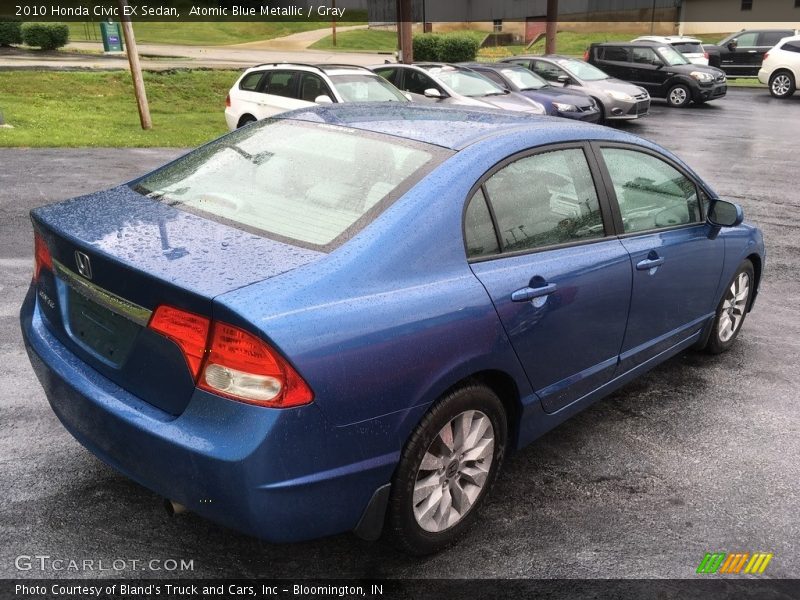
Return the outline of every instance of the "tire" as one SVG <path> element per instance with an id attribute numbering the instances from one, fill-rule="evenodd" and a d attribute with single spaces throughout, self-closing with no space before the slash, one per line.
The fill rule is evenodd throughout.
<path id="1" fill-rule="evenodd" d="M 677 84 L 672 86 L 668 92 L 666 99 L 668 104 L 673 107 L 680 108 L 686 107 L 692 100 L 692 96 L 691 91 L 687 85 L 683 84 Z"/>
<path id="2" fill-rule="evenodd" d="M 495 480 L 505 455 L 508 427 L 504 407 L 496 394 L 485 386 L 472 383 L 449 392 L 437 401 L 421 420 L 406 443 L 392 481 L 391 493 L 387 513 L 386 536 L 404 552 L 420 556 L 440 551 L 457 540 L 473 523 Z M 467 436 L 457 433 L 461 426 L 467 426 Z"/>
<path id="3" fill-rule="evenodd" d="M 603 124 L 607 123 L 606 118 L 606 113 L 605 108 L 603 104 L 600 100 L 595 97 L 593 97 L 598 107 L 599 111 L 599 118 L 597 122 L 599 124 Z"/>
<path id="4" fill-rule="evenodd" d="M 722 298 L 717 308 L 715 317 L 705 350 L 712 354 L 719 354 L 730 349 L 738 336 L 746 316 L 751 302 L 755 284 L 755 278 L 753 265 L 749 260 L 745 260 L 740 266 L 726 288 Z"/>
<path id="5" fill-rule="evenodd" d="M 237 128 L 241 128 L 249 124 L 249 123 L 256 122 L 257 120 L 254 116 L 247 114 L 241 117 L 237 125 Z"/>
<path id="6" fill-rule="evenodd" d="M 769 79 L 769 89 L 772 96 L 781 99 L 787 98 L 793 95 L 796 89 L 796 83 L 793 74 L 785 69 L 772 74 Z"/>

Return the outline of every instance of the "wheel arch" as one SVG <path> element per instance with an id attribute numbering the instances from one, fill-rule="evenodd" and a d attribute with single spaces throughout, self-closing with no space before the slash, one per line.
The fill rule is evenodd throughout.
<path id="1" fill-rule="evenodd" d="M 748 307 L 748 313 L 752 307 L 754 301 L 759 289 L 763 270 L 763 265 L 761 256 L 756 253 L 752 253 L 745 258 L 752 263 L 755 277 L 754 288 L 754 292 L 751 296 L 750 303 Z"/>
<path id="2" fill-rule="evenodd" d="M 259 120 L 255 116 L 250 113 L 243 113 L 239 118 L 237 122 L 237 128 L 243 126 L 247 122 Z"/>

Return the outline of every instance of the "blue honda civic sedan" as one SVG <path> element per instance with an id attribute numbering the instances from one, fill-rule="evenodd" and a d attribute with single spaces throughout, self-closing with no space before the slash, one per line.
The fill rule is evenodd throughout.
<path id="1" fill-rule="evenodd" d="M 451 543 L 474 521 L 508 452 L 523 447 L 581 409 L 692 345 L 718 354 L 733 345 L 758 290 L 766 256 L 760 230 L 742 223 L 742 209 L 721 199 L 688 166 L 664 149 L 637 137 L 597 126 L 510 113 L 414 106 L 345 105 L 316 107 L 246 126 L 124 186 L 32 210 L 36 271 L 21 312 L 21 326 L 31 361 L 57 417 L 85 447 L 119 471 L 178 505 L 233 528 L 279 543 L 350 531 L 370 540 L 384 534 L 411 553 L 431 553 Z"/>

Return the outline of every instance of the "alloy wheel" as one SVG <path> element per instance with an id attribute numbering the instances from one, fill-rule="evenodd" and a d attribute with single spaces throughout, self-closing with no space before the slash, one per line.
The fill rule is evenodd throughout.
<path id="1" fill-rule="evenodd" d="M 669 96 L 669 100 L 671 104 L 678 106 L 683 105 L 687 100 L 687 93 L 685 89 L 681 87 L 676 87 L 670 92 Z"/>
<path id="2" fill-rule="evenodd" d="M 734 280 L 727 292 L 722 305 L 722 312 L 719 319 L 718 329 L 719 341 L 726 342 L 734 336 L 740 327 L 744 318 L 750 290 L 750 278 L 747 272 L 742 272 Z"/>
<path id="3" fill-rule="evenodd" d="M 788 75 L 784 74 L 779 74 L 773 79 L 772 84 L 772 91 L 775 95 L 780 96 L 784 96 L 788 94 L 791 87 L 791 81 Z"/>
<path id="4" fill-rule="evenodd" d="M 459 523 L 475 504 L 487 481 L 493 461 L 495 434 L 490 418 L 481 411 L 472 410 L 461 413 L 448 422 L 439 432 L 426 451 L 417 473 L 413 494 L 413 509 L 415 518 L 420 528 L 430 532 L 441 532 Z"/>

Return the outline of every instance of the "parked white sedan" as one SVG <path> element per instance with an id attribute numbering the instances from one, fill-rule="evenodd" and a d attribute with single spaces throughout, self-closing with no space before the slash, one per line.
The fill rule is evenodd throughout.
<path id="1" fill-rule="evenodd" d="M 284 112 L 317 104 L 347 102 L 409 102 L 409 98 L 385 79 L 362 67 L 351 65 L 325 64 L 314 65 L 289 63 L 271 63 L 257 66 L 246 70 L 232 87 L 226 99 L 225 117 L 229 129 L 233 130 L 246 124 Z"/>
<path id="2" fill-rule="evenodd" d="M 800 79 L 800 35 L 781 39 L 776 45 L 765 54 L 762 66 L 758 73 L 758 78 L 760 82 L 768 85 L 771 95 L 777 98 L 787 98 L 793 95 L 797 87 L 797 83 Z"/>

